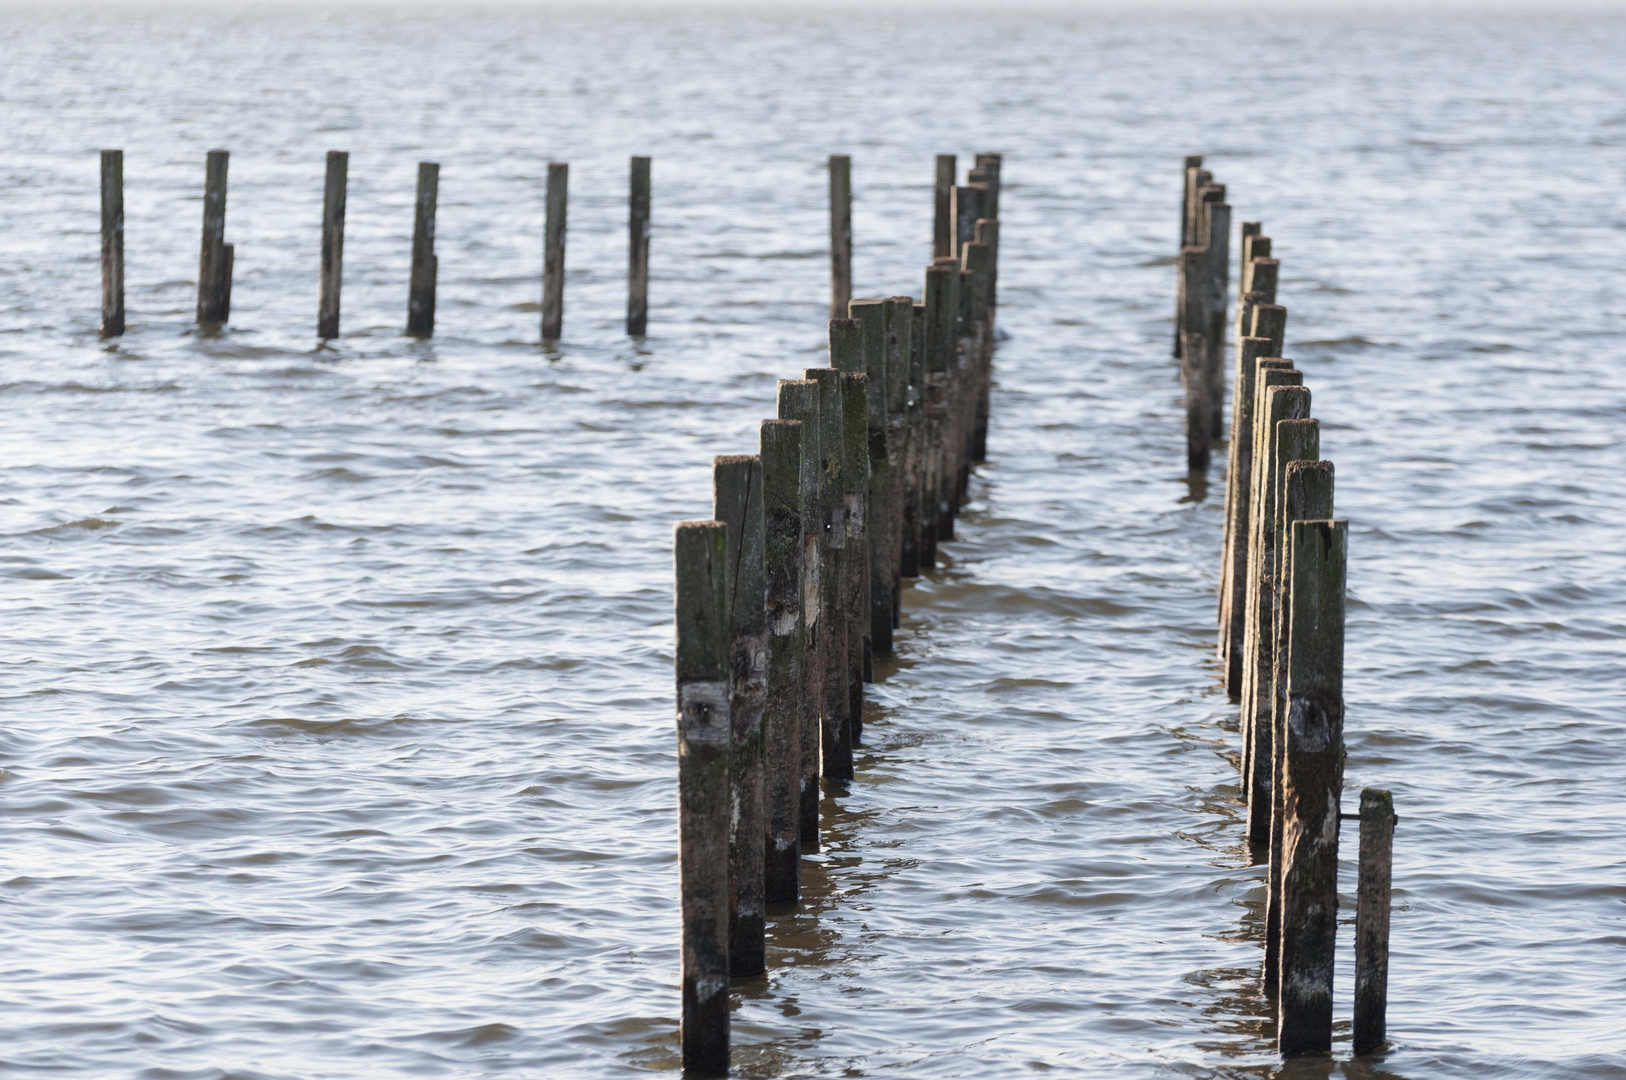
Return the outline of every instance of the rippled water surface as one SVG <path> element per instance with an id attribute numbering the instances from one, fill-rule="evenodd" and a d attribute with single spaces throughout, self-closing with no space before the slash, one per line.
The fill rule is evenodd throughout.
<path id="1" fill-rule="evenodd" d="M 1295 1064 L 1291 1077 L 1626 1077 L 1626 809 L 1622 809 L 1626 307 L 1626 25 L 1606 15 L 927 14 L 295 8 L 100 9 L 4 8 L 0 68 L 0 801 L 0 1072 L 29 1077 L 615 1076 L 677 1067 L 678 957 L 669 583 L 671 522 L 708 514 L 710 456 L 751 449 L 779 378 L 824 361 L 826 154 L 854 156 L 857 294 L 918 293 L 929 250 L 933 153 L 1003 150 L 1001 325 L 989 460 L 946 566 L 908 591 L 898 653 L 873 690 L 858 781 L 826 795 L 834 842 L 806 865 L 807 903 L 772 922 L 769 975 L 737 986 L 736 1071 L 777 1075 L 1265 1077 L 1279 1068 L 1258 980 L 1263 883 L 1241 845 L 1234 720 L 1211 662 L 1224 469 L 1188 479 L 1169 341 L 1180 155 L 1204 151 L 1242 220 L 1263 220 L 1281 259 L 1290 353 L 1305 370 L 1351 532 L 1347 788 L 1392 787 L 1399 812 L 1388 1056 L 1348 1065 L 1349 927 L 1340 958 L 1335 1063 Z M 230 331 L 214 339 L 192 333 L 203 154 L 232 149 L 227 232 L 238 266 Z M 125 148 L 130 333 L 113 347 L 98 342 L 97 148 Z M 324 150 L 351 152 L 344 339 L 317 351 L 313 336 Z M 402 339 L 415 162 L 441 162 L 439 335 L 427 344 Z M 536 345 L 544 162 L 573 163 L 566 335 L 555 352 Z M 622 336 L 626 160 L 655 157 L 654 308 L 647 341 Z"/>

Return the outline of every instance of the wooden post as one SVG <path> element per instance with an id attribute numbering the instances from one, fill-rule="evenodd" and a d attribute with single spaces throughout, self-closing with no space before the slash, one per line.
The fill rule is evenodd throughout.
<path id="1" fill-rule="evenodd" d="M 731 647 L 731 812 L 729 828 L 730 974 L 736 976 L 758 975 L 765 969 L 764 910 L 765 770 L 763 715 L 767 695 L 768 637 L 764 600 L 764 500 L 761 461 L 756 455 L 731 455 L 714 458 L 714 515 L 726 528 L 725 580 L 729 596 Z"/>
<path id="2" fill-rule="evenodd" d="M 968 402 L 968 412 L 971 417 L 967 462 L 980 462 L 986 460 L 986 442 L 991 384 L 989 361 L 993 331 L 993 310 L 991 302 L 994 270 L 994 251 L 991 244 L 978 240 L 965 246 L 965 262 L 972 275 L 974 315 L 978 328 L 977 340 L 982 344 L 972 359 L 972 400 Z M 997 223 L 983 218 L 977 225 L 978 236 L 985 235 L 985 225 L 997 229 Z"/>
<path id="3" fill-rule="evenodd" d="M 822 431 L 819 384 L 811 380 L 779 380 L 776 407 L 780 419 L 798 421 L 802 424 L 801 501 L 802 513 L 801 608 L 803 624 L 803 689 L 799 696 L 798 741 L 800 751 L 799 820 L 800 840 L 804 852 L 819 851 L 819 777 L 821 773 L 821 742 L 826 680 L 826 658 L 823 577 L 826 571 L 823 532 L 824 515 L 820 492 L 823 474 Z"/>
<path id="4" fill-rule="evenodd" d="M 846 610 L 848 614 L 848 672 L 849 712 L 852 742 L 856 745 L 861 741 L 863 721 L 863 685 L 872 666 L 873 647 L 870 638 L 870 586 L 868 496 L 870 478 L 867 416 L 868 376 L 863 372 L 843 372 L 841 377 L 843 400 L 844 446 L 843 478 L 847 532 L 846 558 L 848 565 Z"/>
<path id="5" fill-rule="evenodd" d="M 1207 350 L 1205 369 L 1209 384 L 1208 397 L 1210 437 L 1217 440 L 1223 433 L 1223 413 L 1225 381 L 1223 360 L 1227 326 L 1229 270 L 1229 243 L 1231 207 L 1223 202 L 1223 185 L 1217 188 L 1218 198 L 1210 198 L 1205 205 L 1207 233 L 1204 243 L 1208 257 L 1206 283 L 1209 293 L 1207 308 L 1209 323 L 1205 333 Z M 1216 189 L 1210 189 L 1209 194 L 1213 195 Z"/>
<path id="6" fill-rule="evenodd" d="M 675 614 L 679 804 L 680 885 L 682 941 L 682 1056 L 685 1070 L 698 1075 L 725 1075 L 729 1066 L 728 845 L 730 806 L 730 643 L 724 524 L 711 521 L 681 523 L 675 528 Z"/>
<path id="7" fill-rule="evenodd" d="M 952 258 L 959 259 L 961 245 L 971 242 L 974 237 L 976 220 L 984 215 L 980 212 L 981 198 L 985 190 L 981 185 L 959 185 L 952 188 L 952 219 L 954 230 Z"/>
<path id="8" fill-rule="evenodd" d="M 884 541 L 891 580 L 891 627 L 897 629 L 901 621 L 901 598 L 906 546 L 909 552 L 911 576 L 918 571 L 914 553 L 917 536 L 907 531 L 905 519 L 912 438 L 910 404 L 911 372 L 919 346 L 916 307 L 909 296 L 890 297 L 886 363 L 888 472 L 890 476 L 887 516 L 888 534 Z"/>
<path id="9" fill-rule="evenodd" d="M 415 217 L 410 278 L 408 315 L 406 333 L 411 336 L 430 337 L 434 333 L 438 263 L 434 248 L 436 215 L 438 196 L 438 163 L 419 163 L 415 204 Z"/>
<path id="10" fill-rule="evenodd" d="M 1203 287 L 1207 258 L 1206 248 L 1188 245 L 1180 253 L 1180 274 L 1184 304 L 1181 319 L 1180 370 L 1184 393 L 1186 446 L 1189 471 L 1205 470 L 1209 464 L 1211 445 L 1208 398 L 1211 385 L 1206 377 L 1206 336 L 1198 329 L 1206 325 L 1208 293 Z"/>
<path id="11" fill-rule="evenodd" d="M 207 153 L 206 175 L 196 321 L 202 326 L 220 325 L 229 319 L 229 295 L 231 276 L 231 262 L 224 239 L 229 152 L 222 150 L 212 150 Z"/>
<path id="12" fill-rule="evenodd" d="M 1284 587 L 1282 601 L 1285 613 L 1278 620 L 1275 712 L 1270 718 L 1270 761 L 1268 765 L 1271 800 L 1267 881 L 1265 977 L 1266 987 L 1273 990 L 1279 982 L 1280 939 L 1282 905 L 1283 793 L 1281 782 L 1284 750 L 1286 661 L 1290 650 L 1291 597 Z M 1298 460 L 1287 464 L 1278 499 L 1278 526 L 1287 537 L 1293 521 L 1330 519 L 1333 511 L 1334 468 L 1330 461 Z M 1277 563 L 1279 575 L 1290 582 L 1288 546 L 1284 541 Z M 1291 438 L 1295 428 L 1315 422 L 1300 420 L 1281 422 L 1283 441 Z M 1301 437 L 1308 434 L 1308 429 L 1300 429 Z"/>
<path id="13" fill-rule="evenodd" d="M 1339 810 L 1344 764 L 1342 687 L 1347 523 L 1343 521 L 1294 521 L 1291 534 L 1291 626 L 1285 751 L 1281 776 L 1283 796 L 1282 915 L 1277 1050 L 1288 1056 L 1331 1051 L 1332 997 L 1336 937 Z"/>
<path id="14" fill-rule="evenodd" d="M 843 468 L 845 457 L 843 396 L 840 371 L 829 368 L 804 369 L 804 377 L 818 382 L 820 435 L 819 500 L 822 533 L 821 614 L 825 677 L 821 740 L 823 776 L 844 781 L 853 778 L 853 744 L 847 676 L 848 638 L 843 586 L 850 571 L 846 552 L 845 487 Z"/>
<path id="15" fill-rule="evenodd" d="M 1281 357 L 1284 346 L 1287 309 L 1280 305 L 1260 303 L 1254 306 L 1251 336 L 1268 338 L 1271 343 L 1271 349 L 1265 356 Z"/>
<path id="16" fill-rule="evenodd" d="M 945 409 L 943 397 L 957 345 L 956 325 L 959 302 L 958 288 L 960 275 L 951 260 L 940 260 L 926 270 L 924 293 L 925 320 L 923 408 L 924 415 L 922 480 L 918 514 L 920 532 L 918 560 L 920 567 L 929 568 L 936 565 L 936 548 L 942 524 L 941 472 L 944 449 L 944 429 Z"/>
<path id="17" fill-rule="evenodd" d="M 957 160 L 954 154 L 939 154 L 936 158 L 936 170 L 934 188 L 935 215 L 934 220 L 933 258 L 952 256 L 954 244 L 952 195 L 957 173 Z"/>
<path id="18" fill-rule="evenodd" d="M 759 428 L 763 486 L 765 615 L 769 633 L 768 684 L 763 720 L 765 768 L 765 837 L 764 900 L 768 903 L 795 901 L 799 896 L 801 751 L 800 714 L 804 692 L 805 627 L 801 601 L 803 566 L 803 443 L 806 424 L 798 420 L 764 420 Z"/>
<path id="19" fill-rule="evenodd" d="M 1192 226 L 1192 207 L 1196 193 L 1202 184 L 1199 178 L 1202 174 L 1202 155 L 1187 155 L 1184 160 L 1181 213 L 1180 218 L 1180 252 L 1195 242 Z M 1186 264 L 1182 260 L 1177 266 L 1177 300 L 1174 323 L 1173 357 L 1182 360 L 1183 347 L 1182 334 L 1185 329 L 1186 287 Z"/>
<path id="20" fill-rule="evenodd" d="M 318 337 L 324 340 L 340 337 L 340 320 L 344 229 L 347 189 L 348 153 L 340 151 L 328 151 L 326 158 L 319 291 Z"/>
<path id="21" fill-rule="evenodd" d="M 923 561 L 925 544 L 923 492 L 926 451 L 925 387 L 927 314 L 925 304 L 913 304 L 911 308 L 912 337 L 908 365 L 908 383 L 906 421 L 907 434 L 902 499 L 904 521 L 900 555 L 900 576 L 918 577 Z"/>
<path id="22" fill-rule="evenodd" d="M 627 334 L 641 338 L 646 333 L 648 304 L 651 185 L 651 158 L 634 156 L 631 160 L 629 211 L 629 250 Z"/>
<path id="23" fill-rule="evenodd" d="M 1239 234 L 1240 256 L 1238 282 L 1240 287 L 1245 290 L 1249 262 L 1251 258 L 1250 251 L 1250 242 L 1252 238 L 1262 234 L 1262 227 L 1260 222 L 1242 222 L 1239 227 Z M 1266 254 L 1268 251 L 1260 253 Z"/>
<path id="24" fill-rule="evenodd" d="M 981 210 L 981 217 L 989 219 L 997 219 L 1002 161 L 1003 155 L 999 153 L 978 153 L 975 158 L 976 164 L 983 174 L 983 182 L 986 189 Z"/>
<path id="25" fill-rule="evenodd" d="M 1291 362 L 1267 357 L 1273 343 L 1267 338 L 1246 337 L 1239 339 L 1237 368 L 1233 392 L 1233 417 L 1227 485 L 1228 489 L 1220 604 L 1219 653 L 1225 669 L 1228 700 L 1240 701 L 1242 682 L 1242 661 L 1245 626 L 1249 525 L 1251 512 L 1254 418 L 1257 373 L 1261 368 L 1291 370 Z"/>
<path id="26" fill-rule="evenodd" d="M 997 290 L 999 223 L 996 219 L 984 218 L 977 221 L 974 243 L 986 244 L 991 249 L 991 260 L 986 299 L 989 315 L 990 329 L 993 325 L 997 303 Z"/>
<path id="27" fill-rule="evenodd" d="M 102 305 L 100 334 L 103 338 L 122 336 L 125 330 L 124 269 L 124 221 L 122 163 L 122 150 L 102 150 L 100 154 L 101 182 L 101 241 Z"/>
<path id="28" fill-rule="evenodd" d="M 828 162 L 829 174 L 831 249 L 831 294 L 830 317 L 834 319 L 846 317 L 852 293 L 852 251 L 850 158 L 845 155 L 831 155 Z"/>
<path id="29" fill-rule="evenodd" d="M 547 170 L 546 209 L 541 324 L 541 336 L 544 343 L 556 342 L 562 335 L 569 163 L 549 162 Z"/>
<path id="30" fill-rule="evenodd" d="M 1369 788 L 1362 790 L 1360 805 L 1360 846 L 1356 932 L 1355 989 L 1353 1051 L 1361 1056 L 1381 1047 L 1386 1040 L 1386 1010 L 1393 836 L 1396 818 L 1390 791 Z"/>
<path id="31" fill-rule="evenodd" d="M 865 670 L 865 681 L 873 681 L 873 655 L 892 652 L 893 560 L 887 544 L 892 531 L 892 485 L 887 408 L 889 386 L 888 355 L 895 332 L 891 327 L 894 305 L 890 300 L 853 300 L 849 309 L 862 326 L 862 362 L 867 376 L 867 439 L 869 474 L 866 523 L 869 576 L 868 634 L 871 654 Z"/>
<path id="32" fill-rule="evenodd" d="M 1295 371 L 1265 370 L 1256 375 L 1254 470 L 1251 493 L 1249 575 L 1244 645 L 1241 721 L 1244 742 L 1242 779 L 1249 826 L 1249 842 L 1261 853 L 1269 842 L 1271 787 L 1269 765 L 1271 761 L 1270 724 L 1275 625 L 1279 599 L 1273 572 L 1276 562 L 1278 512 L 1275 500 L 1279 424 L 1282 420 L 1308 418 L 1311 404 L 1309 391 L 1302 386 L 1302 374 Z"/>

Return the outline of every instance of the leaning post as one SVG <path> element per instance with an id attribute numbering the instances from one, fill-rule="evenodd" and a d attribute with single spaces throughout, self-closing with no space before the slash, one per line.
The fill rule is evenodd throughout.
<path id="1" fill-rule="evenodd" d="M 720 521 L 680 523 L 675 529 L 675 652 L 678 750 L 682 1000 L 681 1025 L 682 1060 L 685 1070 L 698 1075 L 725 1076 L 729 1067 L 728 843 L 730 808 L 730 641 L 726 570 L 726 529 Z"/>

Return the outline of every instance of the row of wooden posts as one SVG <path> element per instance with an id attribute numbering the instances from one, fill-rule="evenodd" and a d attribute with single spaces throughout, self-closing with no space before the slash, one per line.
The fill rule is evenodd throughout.
<path id="1" fill-rule="evenodd" d="M 1319 429 L 1303 374 L 1283 354 L 1287 311 L 1276 302 L 1279 263 L 1258 223 L 1241 224 L 1240 290 L 1232 320 L 1223 317 L 1230 210 L 1199 156 L 1186 158 L 1178 352 L 1186 386 L 1188 447 L 1193 467 L 1204 467 L 1223 401 L 1223 371 L 1215 382 L 1227 321 L 1234 321 L 1233 398 L 1219 595 L 1219 652 L 1229 699 L 1240 704 L 1242 788 L 1250 847 L 1268 867 L 1264 984 L 1277 1006 L 1277 1047 L 1288 1056 L 1330 1051 L 1337 911 L 1338 851 L 1344 764 L 1343 670 L 1347 521 L 1333 519 L 1333 463 L 1320 458 Z M 1376 1050 L 1385 1042 L 1392 841 L 1396 819 L 1389 791 L 1368 788 L 1361 793 L 1353 1041 L 1357 1055 Z"/>
<path id="2" fill-rule="evenodd" d="M 873 657 L 891 651 L 904 581 L 935 565 L 937 544 L 951 539 L 973 463 L 984 459 L 994 328 L 1001 157 L 983 153 L 961 186 L 952 154 L 937 157 L 934 251 L 919 304 L 911 296 L 851 300 L 850 163 L 844 155 L 830 158 L 832 295 L 828 365 L 778 383 L 776 418 L 761 422 L 759 453 L 715 458 L 713 520 L 677 524 L 674 545 L 682 954 L 682 1049 L 684 1068 L 695 1075 L 722 1075 L 729 1064 L 729 978 L 764 972 L 766 903 L 798 900 L 801 854 L 819 849 L 819 780 L 851 781 L 863 723 L 864 682 L 873 680 Z"/>
<path id="3" fill-rule="evenodd" d="M 235 246 L 225 242 L 228 151 L 212 150 L 207 153 L 196 323 L 217 329 L 230 319 Z M 424 161 L 418 167 L 406 334 L 426 339 L 434 333 L 438 261 L 434 248 L 440 165 Z M 339 338 L 348 166 L 348 152 L 327 152 L 320 259 L 317 336 L 323 340 Z M 116 337 L 125 333 L 123 152 L 115 149 L 101 151 L 102 337 Z M 563 332 L 565 249 L 569 165 L 551 161 L 547 168 L 540 334 L 544 342 L 557 341 Z M 627 334 L 641 337 L 646 331 L 648 313 L 651 158 L 632 156 L 630 170 Z"/>

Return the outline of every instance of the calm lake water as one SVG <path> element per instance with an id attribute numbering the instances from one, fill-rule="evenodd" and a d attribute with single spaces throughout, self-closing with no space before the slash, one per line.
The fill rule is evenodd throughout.
<path id="1" fill-rule="evenodd" d="M 969 13 L 406 8 L 80 8 L 65 4 L 0 12 L 0 826 L 0 1072 L 18 1077 L 241 1078 L 620 1076 L 677 1068 L 678 987 L 669 528 L 708 513 L 711 455 L 751 449 L 779 378 L 824 362 L 826 155 L 853 155 L 857 294 L 918 293 L 929 251 L 933 154 L 1004 151 L 1000 346 L 988 461 L 946 566 L 909 590 L 896 660 L 873 688 L 857 782 L 826 797 L 833 842 L 806 865 L 807 903 L 771 925 L 769 975 L 737 986 L 735 1070 L 742 1076 L 1603 1078 L 1626 1076 L 1626 664 L 1626 439 L 1626 65 L 1626 23 L 1608 14 Z M 1234 719 L 1212 661 L 1224 456 L 1204 482 L 1185 476 L 1178 374 L 1168 355 L 1181 155 L 1205 152 L 1240 220 L 1262 220 L 1280 258 L 1290 354 L 1306 373 L 1350 532 L 1346 811 L 1364 784 L 1392 788 L 1399 813 L 1388 1055 L 1349 1065 L 1350 926 L 1340 958 L 1335 1060 L 1280 1069 L 1258 976 L 1264 887 L 1241 842 Z M 227 230 L 237 271 L 230 331 L 212 340 L 192 333 L 204 151 L 232 150 Z M 129 335 L 98 342 L 97 149 L 125 148 Z M 417 161 L 441 162 L 439 335 L 423 344 L 401 338 Z M 343 339 L 320 351 L 313 338 L 324 151 L 351 152 Z M 537 346 L 544 164 L 572 162 L 566 334 L 555 352 Z M 623 337 L 627 156 L 654 156 L 653 313 L 647 341 Z"/>

